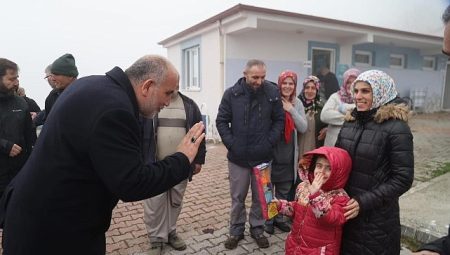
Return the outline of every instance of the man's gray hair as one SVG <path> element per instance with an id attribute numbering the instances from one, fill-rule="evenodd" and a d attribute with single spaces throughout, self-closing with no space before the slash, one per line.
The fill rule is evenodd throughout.
<path id="1" fill-rule="evenodd" d="M 161 85 L 164 82 L 168 72 L 173 67 L 169 60 L 161 56 L 157 55 L 147 55 L 142 57 L 132 64 L 129 68 L 125 70 L 125 73 L 128 77 L 133 85 L 134 86 L 140 84 L 144 81 L 150 79 L 154 80 L 157 86 Z"/>
<path id="2" fill-rule="evenodd" d="M 47 75 L 51 74 L 51 70 L 52 64 L 51 64 L 47 66 L 44 71 L 46 75 Z"/>
<path id="3" fill-rule="evenodd" d="M 260 66 L 265 68 L 266 67 L 265 63 L 261 60 L 255 59 L 250 59 L 252 60 L 248 60 L 247 65 L 246 63 L 245 70 L 243 71 L 248 71 L 251 67 L 256 66 Z"/>
<path id="4" fill-rule="evenodd" d="M 442 16 L 442 19 L 445 24 L 447 24 L 450 20 L 450 5 L 449 5 L 444 12 Z"/>

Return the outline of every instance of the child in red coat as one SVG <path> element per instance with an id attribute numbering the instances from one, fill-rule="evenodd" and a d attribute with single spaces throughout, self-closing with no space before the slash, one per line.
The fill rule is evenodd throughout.
<path id="1" fill-rule="evenodd" d="M 342 228 L 345 221 L 344 212 L 343 208 L 349 199 L 349 197 L 343 189 L 348 179 L 351 168 L 351 159 L 347 151 L 336 147 L 321 147 L 312 151 L 305 153 L 299 163 L 299 174 L 303 182 L 298 185 L 296 192 L 295 201 L 290 202 L 282 200 L 277 201 L 277 206 L 280 213 L 292 217 L 293 219 L 292 229 L 286 240 L 285 249 L 286 254 L 300 254 L 335 255 L 339 254 L 342 232 Z"/>

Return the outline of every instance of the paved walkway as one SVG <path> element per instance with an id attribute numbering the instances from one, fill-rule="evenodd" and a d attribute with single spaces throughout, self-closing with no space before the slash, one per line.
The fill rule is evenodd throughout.
<path id="1" fill-rule="evenodd" d="M 241 241 L 237 249 L 230 251 L 225 249 L 223 243 L 227 239 L 230 201 L 229 184 L 227 178 L 226 150 L 222 144 L 209 144 L 206 162 L 201 173 L 194 177 L 193 182 L 189 183 L 186 193 L 182 212 L 178 221 L 178 231 L 188 244 L 187 250 L 179 252 L 168 246 L 164 247 L 164 254 L 284 254 L 284 244 L 287 234 L 280 232 L 277 228 L 275 234 L 269 237 L 271 245 L 269 249 L 259 249 L 246 231 L 245 239 Z M 414 136 L 416 165 L 414 186 L 415 190 L 422 188 L 430 178 L 432 168 L 444 162 L 450 162 L 450 113 L 443 114 L 423 115 L 415 116 L 410 123 Z M 143 211 L 140 201 L 133 203 L 120 203 L 114 211 L 111 228 L 107 233 L 107 254 L 113 255 L 120 254 L 145 254 L 150 247 L 142 217 Z M 414 230 L 420 230 L 420 225 L 426 224 L 415 222 L 409 218 L 406 226 Z M 419 214 L 415 213 L 415 206 L 402 209 L 408 211 L 408 217 L 414 217 L 421 218 Z M 408 194 L 405 204 L 414 204 L 414 195 Z M 411 253 L 404 249 L 401 254 L 406 255 Z M 250 193 L 246 203 L 249 208 Z M 416 203 L 416 208 L 424 206 Z"/>
<path id="2" fill-rule="evenodd" d="M 164 249 L 164 254 L 284 254 L 284 241 L 287 235 L 276 229 L 275 234 L 269 237 L 271 248 L 259 249 L 253 239 L 249 238 L 248 225 L 244 240 L 240 242 L 237 249 L 230 251 L 225 249 L 223 244 L 227 237 L 230 204 L 229 185 L 227 177 L 227 171 L 226 149 L 222 144 L 208 144 L 208 150 L 206 162 L 201 173 L 195 176 L 193 182 L 189 183 L 185 196 L 183 208 L 178 221 L 178 233 L 187 241 L 188 248 L 183 251 L 176 251 L 166 245 Z M 450 189 L 440 189 L 433 191 L 427 183 L 431 183 L 435 186 L 439 186 L 445 176 L 429 182 L 431 169 L 445 162 L 450 162 L 450 114 L 422 115 L 414 117 L 410 124 L 414 135 L 416 164 L 414 190 L 420 190 L 420 192 L 410 192 L 401 198 L 401 202 L 410 206 L 402 206 L 402 214 L 405 214 L 405 219 L 402 218 L 402 223 L 414 230 L 419 230 L 420 225 L 427 224 L 418 222 L 422 217 L 416 208 L 424 207 L 425 200 L 416 200 L 415 196 L 424 192 L 439 192 L 433 197 L 450 197 Z M 130 254 L 146 254 L 149 248 L 149 243 L 143 221 L 143 210 L 141 202 L 127 203 L 120 202 L 114 210 L 110 228 L 107 233 L 107 255 Z M 439 199 L 433 200 L 434 206 L 439 207 Z M 402 255 L 411 254 L 406 250 L 402 250 Z M 247 209 L 249 206 L 250 194 L 247 198 Z M 432 216 L 423 220 L 427 223 Z M 431 215 L 437 211 L 431 210 Z M 444 220 L 438 223 L 444 225 Z M 450 177 L 450 173 L 446 174 Z"/>

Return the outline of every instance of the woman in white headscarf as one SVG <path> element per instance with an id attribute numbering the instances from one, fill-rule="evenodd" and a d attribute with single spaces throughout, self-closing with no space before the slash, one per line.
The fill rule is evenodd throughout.
<path id="1" fill-rule="evenodd" d="M 325 104 L 321 112 L 320 118 L 322 122 L 328 124 L 327 132 L 324 143 L 324 146 L 334 146 L 338 135 L 341 128 L 344 122 L 344 118 L 347 112 L 348 111 L 352 110 L 355 106 L 351 92 L 351 86 L 353 82 L 361 72 L 358 69 L 352 68 L 344 72 L 343 76 L 344 80 L 340 90 L 332 94 Z"/>
<path id="2" fill-rule="evenodd" d="M 360 74 L 352 84 L 352 93 L 355 99 L 356 107 L 347 117 L 337 139 L 336 146 L 347 150 L 353 161 L 352 170 L 345 189 L 351 198 L 344 209 L 347 222 L 344 227 L 341 254 L 345 255 L 356 254 L 398 255 L 400 251 L 400 222 L 398 198 L 412 186 L 414 171 L 413 137 L 407 122 L 410 111 L 398 96 L 393 79 L 384 72 L 376 70 L 371 70 Z"/>

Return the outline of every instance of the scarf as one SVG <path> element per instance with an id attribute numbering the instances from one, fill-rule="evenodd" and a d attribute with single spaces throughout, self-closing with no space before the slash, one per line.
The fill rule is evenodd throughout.
<path id="1" fill-rule="evenodd" d="M 370 70 L 360 74 L 352 85 L 352 90 L 357 81 L 363 81 L 367 83 L 371 86 L 373 95 L 373 101 L 371 109 L 379 108 L 381 106 L 386 104 L 396 98 L 398 94 L 394 81 L 389 75 L 382 71 L 376 70 Z"/>
<path id="2" fill-rule="evenodd" d="M 281 94 L 282 86 L 283 82 L 288 78 L 292 79 L 294 83 L 294 88 L 292 94 L 289 96 L 288 101 L 292 103 L 296 93 L 297 79 L 297 74 L 294 72 L 289 70 L 285 70 L 279 75 L 278 80 L 278 87 Z M 294 122 L 290 113 L 286 111 L 285 112 L 284 135 L 286 144 L 287 144 L 291 141 L 291 137 L 292 133 L 295 129 Z"/>
<path id="3" fill-rule="evenodd" d="M 285 122 L 284 131 L 285 141 L 287 145 L 291 140 L 291 136 L 295 128 L 294 126 L 294 122 L 292 117 L 290 113 L 286 111 L 285 112 Z"/>
<path id="4" fill-rule="evenodd" d="M 350 104 L 354 103 L 354 100 L 350 91 L 351 89 L 351 85 L 353 84 L 347 84 L 350 77 L 352 77 L 356 78 L 360 73 L 360 71 L 358 69 L 352 68 L 343 73 L 343 79 L 344 77 L 343 83 L 339 91 L 338 92 L 341 102 L 348 103 L 346 104 Z"/>

